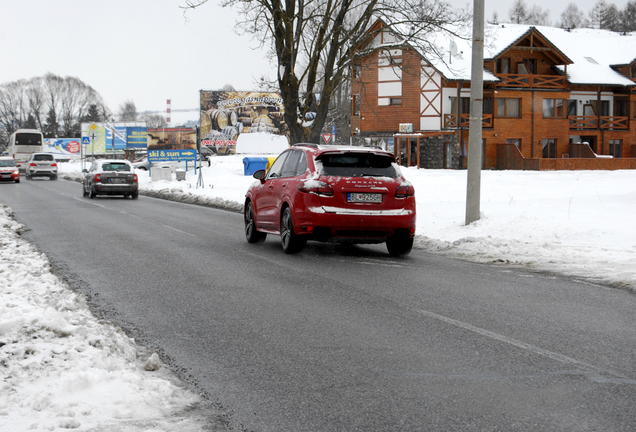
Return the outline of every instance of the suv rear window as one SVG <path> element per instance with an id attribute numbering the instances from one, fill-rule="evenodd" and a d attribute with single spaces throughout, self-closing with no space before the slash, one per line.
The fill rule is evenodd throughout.
<path id="1" fill-rule="evenodd" d="M 33 156 L 33 160 L 36 161 L 53 161 L 54 159 L 53 155 L 47 154 L 37 154 Z"/>
<path id="2" fill-rule="evenodd" d="M 381 155 L 370 153 L 360 153 L 351 152 L 334 154 L 326 153 L 321 155 L 316 159 L 322 163 L 321 173 L 325 175 L 336 176 L 356 177 L 373 176 L 381 176 L 395 178 L 397 177 L 397 173 L 393 165 L 393 158 L 387 155 Z"/>

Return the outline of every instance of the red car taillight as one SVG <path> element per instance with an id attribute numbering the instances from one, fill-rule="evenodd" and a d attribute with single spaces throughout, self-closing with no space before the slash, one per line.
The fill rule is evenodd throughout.
<path id="1" fill-rule="evenodd" d="M 138 182 L 138 178 L 137 174 L 134 174 L 133 177 L 133 182 Z"/>
<path id="2" fill-rule="evenodd" d="M 57 167 L 57 163 L 54 163 L 50 165 L 53 167 Z"/>
<path id="3" fill-rule="evenodd" d="M 333 190 L 331 186 L 327 183 L 321 181 L 313 180 L 308 180 L 298 186 L 298 190 L 305 193 L 314 193 L 318 195 L 327 196 L 333 196 Z"/>
<path id="4" fill-rule="evenodd" d="M 395 198 L 406 198 L 412 196 L 414 196 L 414 189 L 413 185 L 408 182 L 405 182 L 398 186 L 395 193 Z"/>
<path id="5" fill-rule="evenodd" d="M 30 163 L 29 166 L 37 166 L 37 164 L 35 163 Z"/>
<path id="6" fill-rule="evenodd" d="M 101 176 L 100 174 L 96 174 L 95 177 L 95 181 L 100 182 L 101 182 Z"/>

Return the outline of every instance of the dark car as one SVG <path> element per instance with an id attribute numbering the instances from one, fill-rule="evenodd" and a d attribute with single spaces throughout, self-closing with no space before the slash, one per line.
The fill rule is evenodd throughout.
<path id="1" fill-rule="evenodd" d="M 256 171 L 253 176 L 258 180 L 247 191 L 244 207 L 245 234 L 248 242 L 255 243 L 265 240 L 267 233 L 280 235 L 283 249 L 287 254 L 301 250 L 308 240 L 360 243 L 386 243 L 389 254 L 396 256 L 408 254 L 412 249 L 416 224 L 416 206 L 413 185 L 402 176 L 393 154 L 376 148 L 321 146 L 313 144 L 298 144 L 282 152 L 268 171 L 262 170 Z"/>
<path id="2" fill-rule="evenodd" d="M 12 181 L 16 183 L 20 183 L 20 176 L 19 169 L 14 158 L 5 156 L 0 156 L 0 181 Z"/>
<path id="3" fill-rule="evenodd" d="M 94 161 L 89 170 L 82 170 L 85 174 L 83 182 L 83 196 L 93 198 L 98 195 L 122 195 L 126 197 L 130 196 L 134 199 L 138 198 L 138 177 L 135 173 L 131 163 L 126 160 L 112 160 L 105 159 Z"/>
<path id="4" fill-rule="evenodd" d="M 27 180 L 30 180 L 35 177 L 47 177 L 51 180 L 57 180 L 58 168 L 57 162 L 52 154 L 48 153 L 32 153 L 25 163 L 25 172 Z"/>

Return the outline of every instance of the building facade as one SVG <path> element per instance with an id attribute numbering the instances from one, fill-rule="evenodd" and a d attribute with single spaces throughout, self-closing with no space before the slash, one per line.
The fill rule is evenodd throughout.
<path id="1" fill-rule="evenodd" d="M 487 25 L 484 58 L 484 94 L 482 120 L 482 164 L 485 169 L 574 169 L 580 166 L 590 167 L 635 168 L 636 148 L 636 35 L 589 29 L 564 29 L 505 24 Z M 464 168 L 466 163 L 470 109 L 470 71 L 471 49 L 467 39 L 448 38 L 448 58 L 428 58 L 409 44 L 401 44 L 390 31 L 383 31 L 384 23 L 378 20 L 372 29 L 376 47 L 391 46 L 391 49 L 379 49 L 358 61 L 353 69 L 351 131 L 354 142 L 383 145 L 394 151 L 402 163 L 428 168 Z M 593 162 L 589 159 L 614 159 Z"/>

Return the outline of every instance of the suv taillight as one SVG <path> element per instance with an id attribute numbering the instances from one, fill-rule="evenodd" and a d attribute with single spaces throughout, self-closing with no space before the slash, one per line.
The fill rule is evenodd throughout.
<path id="1" fill-rule="evenodd" d="M 35 163 L 30 163 L 29 166 L 37 166 L 37 164 Z"/>
<path id="2" fill-rule="evenodd" d="M 134 174 L 133 176 L 133 180 L 134 184 L 136 182 L 138 182 L 138 178 L 137 174 Z"/>
<path id="3" fill-rule="evenodd" d="M 50 165 L 53 167 L 57 167 L 57 163 L 54 163 Z"/>
<path id="4" fill-rule="evenodd" d="M 322 181 L 314 180 L 309 180 L 297 186 L 299 191 L 306 193 L 314 193 L 318 195 L 327 196 L 333 196 L 333 189 L 329 184 Z"/>
<path id="5" fill-rule="evenodd" d="M 395 198 L 406 198 L 410 196 L 414 196 L 414 189 L 413 185 L 408 182 L 405 182 L 398 186 L 395 193 Z"/>
<path id="6" fill-rule="evenodd" d="M 101 182 L 101 176 L 100 174 L 96 174 L 95 177 L 95 181 L 97 182 Z"/>

